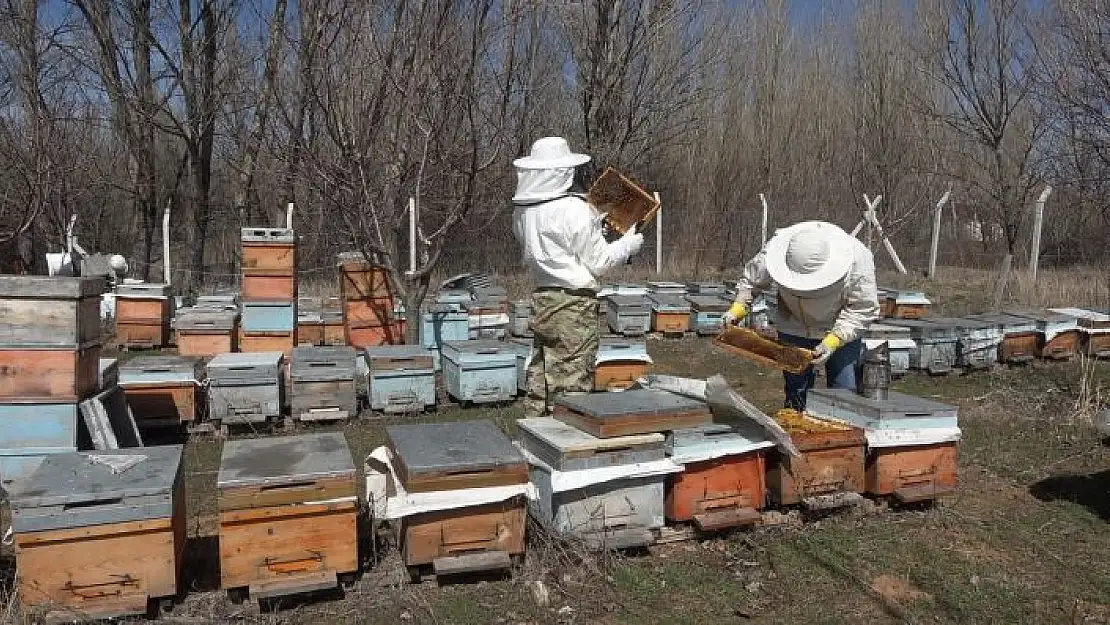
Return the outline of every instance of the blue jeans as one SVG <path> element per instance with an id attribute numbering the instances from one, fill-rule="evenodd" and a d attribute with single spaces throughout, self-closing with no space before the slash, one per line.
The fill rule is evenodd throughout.
<path id="1" fill-rule="evenodd" d="M 863 350 L 862 340 L 858 339 L 842 346 L 833 353 L 825 365 L 828 388 L 840 388 L 856 390 L 857 386 L 856 375 L 856 367 Z M 804 373 L 798 376 L 784 371 L 785 391 L 785 407 L 801 411 L 805 410 L 808 390 L 815 386 L 816 372 L 812 366 Z M 783 344 L 812 349 L 820 344 L 821 340 L 779 333 L 778 340 Z"/>

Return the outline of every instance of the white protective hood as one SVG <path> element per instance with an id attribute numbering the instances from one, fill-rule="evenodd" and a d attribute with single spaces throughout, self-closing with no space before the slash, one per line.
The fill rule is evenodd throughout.
<path id="1" fill-rule="evenodd" d="M 517 204 L 530 204 L 555 199 L 566 195 L 573 184 L 575 168 L 539 169 L 523 169 L 517 168 L 518 183 L 512 201 Z"/>

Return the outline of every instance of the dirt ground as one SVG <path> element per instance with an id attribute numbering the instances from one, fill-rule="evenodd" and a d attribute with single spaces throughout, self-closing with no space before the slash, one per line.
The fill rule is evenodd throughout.
<path id="1" fill-rule="evenodd" d="M 368 545 L 363 551 L 364 571 L 349 590 L 264 608 L 255 603 L 233 604 L 219 589 L 214 488 L 222 442 L 203 438 L 188 440 L 185 450 L 188 508 L 187 591 L 164 622 L 177 623 L 565 624 L 844 623 L 1110 623 L 1110 448 L 1100 443 L 1089 421 L 1089 407 L 1098 401 L 1094 389 L 1110 393 L 1110 363 L 1037 364 L 1031 367 L 941 378 L 913 375 L 896 383 L 896 389 L 958 404 L 964 437 L 960 447 L 960 487 L 956 496 L 938 506 L 893 510 L 882 503 L 801 523 L 737 532 L 710 540 L 665 545 L 640 553 L 591 556 L 567 549 L 538 532 L 531 532 L 528 560 L 512 578 L 473 580 L 452 585 L 408 584 L 396 550 L 385 540 L 377 552 Z M 712 349 L 706 340 L 658 341 L 648 342 L 657 371 L 696 378 L 722 372 L 740 392 L 767 410 L 781 400 L 781 377 Z M 357 461 L 385 440 L 384 425 L 415 419 L 364 417 L 342 427 Z M 427 421 L 493 418 L 512 434 L 518 406 L 489 409 L 445 408 L 419 419 Z M 10 547 L 2 548 L 0 562 L 9 580 L 15 565 Z M 9 622 L 34 620 L 9 614 Z"/>

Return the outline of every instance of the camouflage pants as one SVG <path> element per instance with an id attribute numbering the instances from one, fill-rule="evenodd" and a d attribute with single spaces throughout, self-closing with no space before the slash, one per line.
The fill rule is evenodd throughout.
<path id="1" fill-rule="evenodd" d="M 559 393 L 589 392 L 593 391 L 595 362 L 599 341 L 598 322 L 599 302 L 595 295 L 551 290 L 535 292 L 532 296 L 533 314 L 530 324 L 534 335 L 534 347 L 528 373 L 528 396 L 525 401 L 525 416 L 530 417 L 544 416 L 551 405 L 551 400 Z"/>

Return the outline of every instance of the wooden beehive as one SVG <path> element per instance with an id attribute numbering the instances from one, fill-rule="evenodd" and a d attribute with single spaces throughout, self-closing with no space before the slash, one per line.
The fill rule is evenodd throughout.
<path id="1" fill-rule="evenodd" d="M 631 464 L 658 461 L 664 459 L 663 436 L 657 433 L 599 439 L 553 418 L 519 419 L 522 447 L 541 461 L 531 465 L 530 474 L 540 496 L 531 505 L 534 517 L 557 533 L 576 537 L 593 549 L 640 547 L 654 542 L 654 532 L 664 524 L 664 475 L 612 479 L 579 488 L 564 489 L 556 485 L 555 472 L 613 468 Z"/>
<path id="2" fill-rule="evenodd" d="M 390 297 L 368 298 L 343 301 L 343 310 L 345 322 L 349 327 L 359 328 L 368 327 L 381 327 L 389 325 L 394 321 L 394 300 Z"/>
<path id="3" fill-rule="evenodd" d="M 104 618 L 147 613 L 149 601 L 160 598 L 170 601 L 179 591 L 186 537 L 184 487 L 181 466 L 181 445 L 114 451 L 97 451 L 96 456 L 139 461 L 125 470 L 114 471 L 106 464 L 91 462 L 92 453 L 71 453 L 49 456 L 27 481 L 27 487 L 12 495 L 12 523 L 19 576 L 19 594 L 24 607 L 42 606 L 60 618 Z"/>
<path id="4" fill-rule="evenodd" d="M 296 300 L 297 294 L 297 281 L 295 276 L 257 276 L 245 275 L 242 279 L 241 296 L 243 302 L 292 302 Z"/>
<path id="5" fill-rule="evenodd" d="M 297 335 L 298 345 L 303 346 L 323 346 L 325 337 L 324 324 L 321 314 L 317 312 L 313 312 L 299 311 L 297 321 Z"/>
<path id="6" fill-rule="evenodd" d="M 295 234 L 292 229 L 280 228 L 243 228 L 241 232 L 242 252 L 242 270 L 244 276 L 295 276 L 297 263 Z"/>
<path id="7" fill-rule="evenodd" d="M 892 495 L 901 502 L 908 503 L 935 499 L 953 493 L 958 482 L 957 453 L 957 442 L 937 443 L 939 444 L 872 448 L 868 451 L 865 481 L 865 492 L 876 495 Z"/>
<path id="8" fill-rule="evenodd" d="M 283 381 L 283 353 L 272 351 L 255 353 L 219 354 L 207 363 L 207 394 L 209 419 L 221 424 L 262 423 L 281 414 Z"/>
<path id="9" fill-rule="evenodd" d="M 168 345 L 172 308 L 169 284 L 121 284 L 116 289 L 115 303 L 116 315 L 116 337 L 118 344 L 124 347 L 145 348 L 159 348 Z"/>
<path id="10" fill-rule="evenodd" d="M 346 345 L 346 329 L 343 319 L 343 314 L 341 310 L 326 310 L 321 313 L 321 317 L 323 322 L 323 346 L 339 346 Z"/>
<path id="11" fill-rule="evenodd" d="M 63 401 L 74 402 L 82 400 L 96 392 L 98 386 L 101 346 L 95 342 L 76 349 L 54 348 L 0 348 L 0 402 L 52 402 Z"/>
<path id="12" fill-rule="evenodd" d="M 691 316 L 691 305 L 683 296 L 666 294 L 651 294 L 649 298 L 652 310 L 652 319 L 651 323 L 653 331 L 668 334 L 683 334 L 690 330 Z"/>
<path id="13" fill-rule="evenodd" d="M 409 492 L 425 492 L 528 483 L 528 470 L 523 456 L 491 421 L 471 421 L 458 423 L 418 424 L 387 427 L 399 480 Z M 487 565 L 497 569 L 507 566 L 511 557 L 523 554 L 526 513 L 526 505 L 522 496 L 495 503 L 412 515 L 401 520 L 400 531 L 403 560 L 412 572 L 430 563 L 438 573 L 454 570 L 459 562 L 481 555 L 493 557 Z"/>
<path id="14" fill-rule="evenodd" d="M 125 362 L 120 368 L 120 385 L 124 390 L 137 425 L 141 427 L 174 426 L 189 424 L 199 419 L 205 403 L 202 392 L 204 377 L 204 365 L 201 357 L 183 356 L 142 356 Z"/>
<path id="15" fill-rule="evenodd" d="M 238 328 L 239 314 L 236 310 L 192 309 L 187 313 L 179 314 L 174 323 L 178 353 L 184 356 L 211 357 L 221 353 L 230 353 L 238 351 Z"/>
<path id="16" fill-rule="evenodd" d="M 101 341 L 102 335 L 100 315 L 101 294 L 107 289 L 104 277 L 73 278 L 30 276 L 0 276 L 0 347 L 35 347 L 76 348 Z"/>
<path id="17" fill-rule="evenodd" d="M 503 342 L 491 340 L 445 342 L 441 347 L 444 386 L 449 394 L 457 400 L 478 403 L 492 403 L 508 401 L 515 397 L 518 389 L 517 353 Z"/>
<path id="18" fill-rule="evenodd" d="M 718 334 L 723 328 L 723 317 L 731 305 L 731 301 L 721 295 L 705 294 L 686 296 L 691 306 L 691 326 L 696 333 L 703 336 Z"/>
<path id="19" fill-rule="evenodd" d="M 636 339 L 614 338 L 605 337 L 600 340 L 597 356 L 595 360 L 594 383 L 594 391 L 613 391 L 626 390 L 635 384 L 637 380 L 645 375 L 652 360 L 648 354 L 645 341 Z"/>
<path id="20" fill-rule="evenodd" d="M 676 521 L 693 521 L 700 530 L 713 530 L 758 523 L 766 497 L 766 450 L 773 445 L 757 428 L 736 429 L 724 424 L 713 424 L 697 428 L 676 430 L 668 434 L 666 446 L 668 455 L 677 463 L 685 465 L 684 471 L 667 477 L 665 508 L 667 518 Z"/>
<path id="21" fill-rule="evenodd" d="M 1081 341 L 1081 335 L 1077 319 L 1073 317 L 1052 312 L 1006 311 L 1007 313 L 1033 320 L 1036 324 L 1039 337 L 1037 355 L 1038 359 L 1053 360 L 1070 360 L 1078 355 Z"/>
<path id="22" fill-rule="evenodd" d="M 624 295 L 616 295 L 607 298 L 607 308 L 606 317 L 609 328 L 612 332 L 625 336 L 642 336 L 651 329 L 651 305 L 646 296 Z"/>
<path id="23" fill-rule="evenodd" d="M 668 392 L 650 389 L 632 389 L 618 393 L 579 395 L 560 395 L 555 400 L 555 418 L 599 438 L 658 432 L 701 426 L 712 422 L 712 415 L 708 406 L 703 402 Z"/>
<path id="24" fill-rule="evenodd" d="M 606 214 L 606 221 L 610 228 L 621 234 L 638 225 L 645 225 L 651 221 L 659 207 L 659 202 L 650 194 L 631 180 L 609 166 L 591 186 L 588 193 L 588 201 L 599 213 Z"/>
<path id="25" fill-rule="evenodd" d="M 714 344 L 731 353 L 762 365 L 800 375 L 808 369 L 813 358 L 813 351 L 781 344 L 747 328 L 728 327 L 714 339 Z"/>
<path id="26" fill-rule="evenodd" d="M 357 492 L 355 467 L 345 438 L 339 432 L 270 438 L 228 441 L 224 446 L 217 480 L 218 494 L 221 586 L 226 590 L 247 588 L 251 597 L 263 598 L 336 587 L 339 577 L 354 573 L 358 569 Z"/>
<path id="27" fill-rule="evenodd" d="M 809 429 L 784 425 L 794 444 L 801 453 L 801 457 L 791 457 L 778 452 L 768 466 L 767 483 L 771 499 L 781 505 L 799 504 L 805 499 L 819 496 L 861 492 L 865 484 L 865 439 L 864 430 L 841 423 L 804 415 L 801 420 Z"/>
<path id="28" fill-rule="evenodd" d="M 364 352 L 368 370 L 367 388 L 370 408 L 388 413 L 417 413 L 435 405 L 435 370 L 432 355 L 422 347 L 415 346 L 382 346 L 365 348 Z"/>
<path id="29" fill-rule="evenodd" d="M 298 347 L 294 349 L 290 367 L 291 389 L 291 414 L 296 420 L 307 421 L 340 420 L 357 416 L 358 412 L 356 389 L 356 352 L 352 347 Z"/>
<path id="30" fill-rule="evenodd" d="M 388 325 L 379 327 L 352 327 L 348 325 L 344 325 L 344 343 L 360 349 L 386 345 L 397 345 L 404 344 L 406 340 L 406 327 L 404 322 L 399 321 Z"/>

